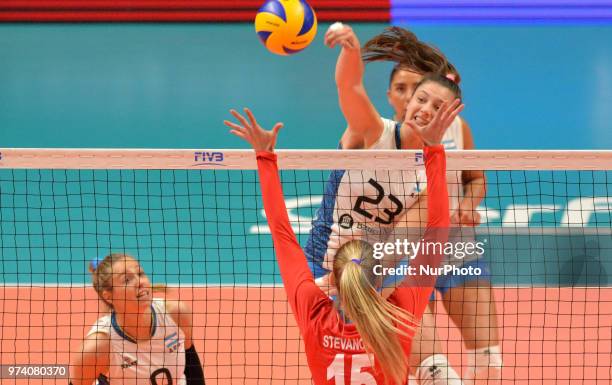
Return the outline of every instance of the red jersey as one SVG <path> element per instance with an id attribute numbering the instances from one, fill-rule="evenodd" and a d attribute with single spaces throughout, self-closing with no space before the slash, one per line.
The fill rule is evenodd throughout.
<path id="1" fill-rule="evenodd" d="M 345 323 L 337 311 L 333 302 L 315 283 L 304 254 L 290 225 L 286 209 L 276 162 L 276 155 L 268 152 L 257 152 L 257 159 L 264 206 L 273 239 L 281 275 L 290 305 L 305 343 L 305 350 L 314 385 L 385 385 L 384 376 L 373 355 L 366 352 L 361 338 L 354 325 Z M 430 229 L 439 228 L 448 228 L 450 224 L 446 180 L 445 154 L 443 146 L 439 145 L 425 148 L 425 158 L 428 186 L 428 222 L 425 240 Z M 414 315 L 415 319 L 420 320 L 429 301 L 435 279 L 432 277 L 431 284 L 415 286 L 403 285 L 397 288 L 387 300 Z M 411 338 L 400 337 L 405 355 L 409 356 L 413 332 L 402 328 Z M 410 264 L 429 264 L 428 257 L 419 255 Z"/>

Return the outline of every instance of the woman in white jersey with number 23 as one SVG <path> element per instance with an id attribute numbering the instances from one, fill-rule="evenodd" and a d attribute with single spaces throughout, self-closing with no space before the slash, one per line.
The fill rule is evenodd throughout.
<path id="1" fill-rule="evenodd" d="M 353 30 L 346 25 L 328 30 L 325 43 L 330 46 L 338 45 L 342 47 L 336 66 L 336 77 L 340 106 L 348 124 L 340 143 L 342 149 L 418 149 L 423 145 L 407 126 L 402 126 L 391 120 L 382 118 L 371 103 L 363 85 L 364 61 L 380 60 L 395 61 L 388 92 L 388 99 L 396 113 L 395 120 L 402 121 L 405 103 L 411 96 L 426 100 L 427 95 L 412 95 L 416 85 L 428 71 L 443 74 L 458 83 L 459 76 L 456 70 L 438 50 L 418 40 L 414 34 L 401 28 L 392 27 L 369 41 L 362 51 Z M 420 225 L 427 202 L 422 193 L 426 188 L 426 180 L 423 174 L 412 171 L 373 170 L 357 171 L 333 171 L 326 187 L 322 204 L 313 223 L 313 228 L 305 250 L 314 274 L 321 286 L 326 286 L 327 275 L 335 250 L 349 240 L 379 233 L 390 232 L 389 228 Z M 479 267 L 483 273 L 477 277 L 446 276 L 438 281 L 437 288 L 451 317 L 460 327 L 469 355 L 466 382 L 477 384 L 481 381 L 493 384 L 501 377 L 501 356 L 498 345 L 496 309 L 490 286 L 488 265 L 476 255 L 469 255 L 462 259 L 450 258 L 444 263 Z M 455 225 L 474 226 L 480 222 L 479 214 L 475 209 L 485 195 L 485 173 L 448 171 L 447 175 L 452 219 Z M 439 339 L 432 334 L 433 316 L 425 314 L 422 324 L 428 326 L 422 342 L 413 344 L 413 360 L 423 360 L 419 366 L 424 374 L 433 366 L 448 366 L 448 362 L 442 354 Z M 473 149 L 473 140 L 468 124 L 458 116 L 445 133 L 443 143 L 447 149 Z M 432 112 L 425 109 L 415 116 L 417 124 L 429 120 Z M 459 383 L 450 379 L 445 383 Z"/>

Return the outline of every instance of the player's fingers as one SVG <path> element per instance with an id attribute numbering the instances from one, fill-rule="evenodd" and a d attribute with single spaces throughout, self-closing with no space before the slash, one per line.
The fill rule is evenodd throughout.
<path id="1" fill-rule="evenodd" d="M 443 121 L 447 118 L 449 111 L 449 109 L 452 103 L 448 102 L 443 102 L 441 105 L 436 117 L 439 119 L 437 120 Z"/>
<path id="2" fill-rule="evenodd" d="M 244 111 L 248 117 L 251 123 L 253 128 L 259 127 L 257 122 L 252 112 L 248 108 L 244 108 Z"/>
<path id="3" fill-rule="evenodd" d="M 459 213 L 456 211 L 451 215 L 450 219 L 451 223 L 455 224 L 460 223 Z"/>
<path id="4" fill-rule="evenodd" d="M 465 104 L 461 103 L 459 103 L 454 109 L 451 113 L 452 114 L 455 116 L 456 116 L 465 108 Z"/>
<path id="5" fill-rule="evenodd" d="M 455 98 L 450 102 L 447 103 L 447 108 L 448 110 L 452 110 L 456 108 L 460 103 L 460 99 L 459 98 Z"/>
<path id="6" fill-rule="evenodd" d="M 439 121 L 444 122 L 447 120 L 448 115 L 450 111 L 450 107 L 452 104 L 452 102 L 443 102 L 440 107 L 440 108 L 437 113 L 435 118 Z"/>
<path id="7" fill-rule="evenodd" d="M 447 106 L 447 108 L 452 109 L 457 107 L 460 103 L 460 99 L 456 97 L 455 98 L 451 100 L 446 102 Z"/>
<path id="8" fill-rule="evenodd" d="M 327 44 L 331 46 L 338 44 L 345 45 L 348 40 L 352 40 L 352 31 L 348 30 L 349 31 L 338 31 L 332 32 L 327 40 Z"/>
<path id="9" fill-rule="evenodd" d="M 338 44 L 340 45 L 340 46 L 347 49 L 351 49 L 353 48 L 351 44 L 349 43 L 351 42 L 345 41 Z"/>
<path id="10" fill-rule="evenodd" d="M 453 102 L 448 103 L 445 110 L 445 114 L 448 115 L 449 115 L 455 111 L 460 105 L 461 104 L 460 99 L 456 98 L 452 101 Z"/>
<path id="11" fill-rule="evenodd" d="M 234 130 L 239 132 L 244 133 L 245 131 L 244 127 L 241 126 L 229 121 L 225 120 L 224 119 L 223 123 Z"/>
<path id="12" fill-rule="evenodd" d="M 323 39 L 323 43 L 327 46 L 331 48 L 333 48 L 332 45 L 336 36 L 336 32 L 332 31 L 327 31 L 324 38 Z"/>
<path id="13" fill-rule="evenodd" d="M 277 136 L 279 131 L 284 125 L 283 123 L 279 122 L 277 122 L 272 129 L 273 133 L 273 134 L 275 137 Z"/>
<path id="14" fill-rule="evenodd" d="M 235 110 L 231 109 L 230 112 L 244 127 L 245 129 L 249 130 L 250 128 L 249 124 L 243 116 Z"/>
<path id="15" fill-rule="evenodd" d="M 481 216 L 479 212 L 478 211 L 474 211 L 473 214 L 473 222 L 475 226 L 478 226 L 481 222 Z"/>
<path id="16" fill-rule="evenodd" d="M 471 219 L 469 213 L 464 211 L 462 211 L 459 216 L 458 221 L 460 224 L 465 225 L 469 225 L 470 222 L 471 224 Z"/>
<path id="17" fill-rule="evenodd" d="M 324 45 L 330 47 L 331 49 L 330 39 L 328 35 L 326 34 L 324 38 Z"/>
<path id="18" fill-rule="evenodd" d="M 425 138 L 424 137 L 425 133 L 423 128 L 418 126 L 414 121 L 408 121 L 404 123 L 406 124 L 406 125 L 421 141 L 426 142 Z"/>
<path id="19" fill-rule="evenodd" d="M 478 224 L 475 219 L 475 213 L 471 212 L 462 212 L 461 223 L 466 226 L 475 226 Z"/>
<path id="20" fill-rule="evenodd" d="M 342 41 L 343 41 L 352 48 L 356 48 L 357 46 L 357 39 L 355 35 L 351 29 L 346 29 L 342 34 Z"/>
<path id="21" fill-rule="evenodd" d="M 463 108 L 458 98 L 449 103 L 444 102 L 441 107 L 438 113 L 434 119 L 435 123 L 435 128 L 436 134 L 443 134 Z"/>
<path id="22" fill-rule="evenodd" d="M 459 104 L 459 105 L 449 112 L 449 113 L 446 119 L 446 127 L 450 126 L 450 125 L 453 121 L 461 112 L 464 109 L 465 105 L 463 104 Z"/>
<path id="23" fill-rule="evenodd" d="M 331 48 L 334 48 L 337 44 L 341 44 L 342 41 L 336 36 L 334 36 L 327 40 L 327 46 Z"/>
<path id="24" fill-rule="evenodd" d="M 337 36 L 338 32 L 339 32 L 338 30 L 334 30 L 328 29 L 325 34 L 324 37 L 324 43 L 327 45 L 330 40 Z"/>
<path id="25" fill-rule="evenodd" d="M 440 132 L 445 131 L 444 122 L 445 116 L 444 112 L 446 108 L 446 103 L 443 102 L 440 107 L 440 108 L 435 114 L 430 121 L 426 126 L 416 130 L 421 132 L 421 136 L 426 136 L 431 139 L 432 138 L 439 136 Z"/>
<path id="26" fill-rule="evenodd" d="M 461 104 L 459 99 L 457 98 L 452 101 L 452 102 L 448 104 L 445 111 L 445 115 L 448 116 L 452 114 L 453 112 L 457 110 L 457 109 L 460 105 Z"/>
<path id="27" fill-rule="evenodd" d="M 404 124 L 413 131 L 419 136 L 422 136 L 420 131 L 417 126 L 413 120 L 406 120 L 405 119 Z"/>
<path id="28" fill-rule="evenodd" d="M 460 106 L 462 104 L 460 99 L 459 98 L 455 98 L 455 99 L 451 105 L 451 108 L 455 109 L 456 108 Z"/>
<path id="29" fill-rule="evenodd" d="M 332 30 L 328 30 L 325 35 L 324 38 L 324 44 L 330 47 L 337 43 L 339 31 Z"/>
<path id="30" fill-rule="evenodd" d="M 447 102 L 442 102 L 438 110 L 434 112 L 429 123 L 426 127 L 433 128 L 431 127 L 436 127 L 438 122 L 442 121 L 444 114 L 445 116 L 446 105 L 447 107 Z"/>
<path id="31" fill-rule="evenodd" d="M 245 140 L 250 143 L 250 142 L 246 135 L 242 132 L 235 130 L 230 130 L 230 134 L 231 133 Z"/>
<path id="32" fill-rule="evenodd" d="M 356 47 L 356 45 L 354 39 L 350 38 L 343 40 L 340 44 L 345 48 L 351 49 L 355 49 Z"/>

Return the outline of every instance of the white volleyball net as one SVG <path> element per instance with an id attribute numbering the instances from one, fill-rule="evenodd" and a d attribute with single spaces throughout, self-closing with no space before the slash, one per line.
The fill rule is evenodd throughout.
<path id="1" fill-rule="evenodd" d="M 83 339 L 96 320 L 110 313 L 92 287 L 89 265 L 112 252 L 135 256 L 152 282 L 168 286 L 161 297 L 180 300 L 192 308 L 193 341 L 203 364 L 207 384 L 311 384 L 304 347 L 285 297 L 263 208 L 253 152 L 238 150 L 99 150 L 77 149 L 1 149 L 0 154 L 0 354 L 3 384 L 65 384 L 68 376 L 61 371 L 78 353 Z M 487 274 L 476 285 L 491 285 L 493 312 L 481 312 L 483 297 L 449 295 L 466 284 L 460 280 L 449 285 L 454 291 L 437 291 L 435 320 L 437 337 L 454 367 L 461 373 L 468 364 L 466 341 L 470 321 L 489 332 L 479 334 L 478 341 L 499 346 L 503 357 L 502 384 L 610 383 L 612 370 L 612 262 L 611 256 L 612 151 L 448 151 L 447 160 L 451 193 L 458 202 L 466 196 L 465 173 L 471 170 L 485 170 L 487 194 L 475 209 L 481 219 L 472 236 L 483 245 Z M 334 173 L 360 175 L 366 167 L 387 183 L 423 183 L 423 154 L 409 151 L 277 151 L 289 217 L 302 245 L 306 249 L 314 220 L 323 201 L 338 198 L 325 189 Z M 358 223 L 368 203 L 383 205 L 380 222 L 390 221 L 397 208 L 388 190 L 362 188 L 360 197 L 348 197 L 355 212 L 346 226 Z M 462 300 L 461 309 L 448 318 L 446 304 Z M 372 185 L 369 170 L 359 181 Z"/>

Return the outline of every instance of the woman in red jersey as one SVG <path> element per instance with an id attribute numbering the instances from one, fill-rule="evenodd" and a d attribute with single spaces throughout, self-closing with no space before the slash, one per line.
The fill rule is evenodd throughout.
<path id="1" fill-rule="evenodd" d="M 240 124 L 224 121 L 234 134 L 248 141 L 256 151 L 264 205 L 274 243 L 281 274 L 288 299 L 305 343 L 306 354 L 314 383 L 318 385 L 363 384 L 368 385 L 405 384 L 408 373 L 408 359 L 411 343 L 420 319 L 427 306 L 435 281 L 435 275 L 425 275 L 407 280 L 385 299 L 377 290 L 382 285 L 382 275 L 376 275 L 382 262 L 373 256 L 373 247 L 360 239 L 343 244 L 335 256 L 331 281 L 337 286 L 338 298 L 337 306 L 315 283 L 304 254 L 289 223 L 274 153 L 274 145 L 282 123 L 277 123 L 270 132 L 261 128 L 250 111 L 245 109 L 248 120 L 235 111 L 230 111 Z M 413 97 L 407 106 L 405 123 L 421 137 L 426 146 L 424 150 L 429 192 L 428 219 L 424 242 L 445 242 L 446 229 L 450 224 L 444 148 L 440 144 L 445 131 L 464 106 L 457 97 L 460 93 L 456 84 L 441 76 L 428 76 L 417 86 Z M 442 256 L 419 254 L 411 263 L 411 267 L 437 267 Z"/>

